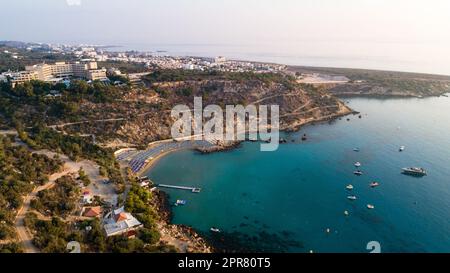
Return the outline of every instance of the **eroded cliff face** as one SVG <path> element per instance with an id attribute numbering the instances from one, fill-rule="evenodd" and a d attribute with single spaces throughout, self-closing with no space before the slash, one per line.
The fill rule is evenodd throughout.
<path id="1" fill-rule="evenodd" d="M 151 88 L 158 91 L 155 93 L 142 90 L 128 94 L 127 99 L 131 101 L 135 99 L 146 101 L 149 97 L 153 98 L 158 108 L 143 106 L 140 111 L 128 116 L 128 120 L 117 129 L 117 137 L 123 141 L 142 145 L 157 140 L 171 138 L 170 129 L 174 121 L 170 116 L 172 107 L 179 104 L 187 105 L 192 110 L 194 106 L 194 97 L 202 97 L 203 107 L 213 104 L 218 105 L 225 111 L 225 105 L 247 105 L 252 104 L 256 106 L 265 105 L 279 105 L 280 113 L 280 125 L 282 129 L 295 129 L 304 124 L 312 121 L 326 119 L 352 112 L 336 98 L 323 91 L 308 87 L 297 86 L 293 88 L 289 88 L 282 84 L 273 82 L 249 81 L 242 82 L 223 80 L 208 80 L 206 81 L 192 81 L 159 83 Z M 148 97 L 144 94 L 148 92 Z"/>
<path id="2" fill-rule="evenodd" d="M 87 135 L 95 134 L 97 143 L 111 147 L 138 146 L 142 147 L 154 141 L 171 138 L 171 128 L 174 121 L 171 116 L 171 110 L 176 105 L 186 105 L 192 110 L 194 106 L 194 97 L 202 97 L 203 107 L 213 104 L 220 106 L 225 113 L 226 105 L 241 105 L 246 106 L 251 104 L 256 106 L 265 105 L 279 105 L 281 129 L 295 130 L 303 124 L 315 121 L 334 118 L 334 117 L 352 112 L 340 100 L 326 92 L 307 85 L 301 85 L 289 80 L 245 79 L 232 80 L 220 79 L 215 79 L 159 82 L 150 84 L 145 88 L 135 88 L 124 94 L 122 98 L 113 103 L 99 104 L 84 102 L 80 107 L 83 111 L 84 115 L 89 117 L 90 122 L 70 125 L 59 128 L 66 133 L 75 133 Z"/>

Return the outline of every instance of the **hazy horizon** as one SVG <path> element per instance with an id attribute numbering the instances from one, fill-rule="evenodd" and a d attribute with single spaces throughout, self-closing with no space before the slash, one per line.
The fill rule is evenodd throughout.
<path id="1" fill-rule="evenodd" d="M 0 17 L 0 24 L 7 27 L 0 28 L 0 40 L 12 40 L 32 42 L 120 45 L 130 49 L 163 50 L 211 55 L 224 55 L 228 57 L 264 61 L 270 61 L 301 65 L 347 67 L 445 74 L 450 75 L 450 30 L 450 1 L 436 0 L 426 2 L 418 0 L 399 0 L 395 1 L 381 0 L 348 0 L 344 1 L 324 0 L 245 0 L 164 0 L 40 0 L 39 4 L 30 0 L 0 0 L 7 15 Z"/>

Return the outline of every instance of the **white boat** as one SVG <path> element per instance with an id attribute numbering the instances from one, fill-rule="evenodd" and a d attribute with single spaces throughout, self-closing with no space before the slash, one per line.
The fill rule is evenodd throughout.
<path id="1" fill-rule="evenodd" d="M 359 162 L 357 162 L 353 165 L 356 167 L 360 167 L 363 165 Z"/>
<path id="2" fill-rule="evenodd" d="M 375 208 L 374 205 L 368 204 L 367 207 L 369 209 L 374 209 Z"/>
<path id="3" fill-rule="evenodd" d="M 344 215 L 347 216 L 349 216 L 349 212 L 348 211 L 344 211 Z"/>
<path id="4" fill-rule="evenodd" d="M 347 199 L 351 200 L 354 201 L 352 200 L 357 200 L 357 197 L 353 195 L 354 196 L 347 196 Z"/>
<path id="5" fill-rule="evenodd" d="M 184 205 L 188 204 L 187 203 L 187 201 L 185 200 L 177 200 L 175 204 L 175 206 Z"/>
<path id="6" fill-rule="evenodd" d="M 349 190 L 353 190 L 354 186 L 353 188 L 353 185 L 350 184 L 346 186 L 346 189 Z"/>
<path id="7" fill-rule="evenodd" d="M 221 232 L 220 229 L 214 227 L 210 228 L 211 233 L 212 232 L 219 233 Z"/>
<path id="8" fill-rule="evenodd" d="M 363 172 L 359 170 L 355 171 L 354 170 L 354 174 L 358 176 L 364 175 L 363 174 Z"/>
<path id="9" fill-rule="evenodd" d="M 404 151 L 406 147 L 405 146 L 401 146 L 399 149 L 400 152 Z"/>
<path id="10" fill-rule="evenodd" d="M 358 148 L 354 148 L 353 151 L 355 152 L 359 152 L 361 150 Z"/>
<path id="11" fill-rule="evenodd" d="M 412 167 L 408 168 L 403 168 L 402 171 L 403 174 L 417 176 L 423 176 L 427 175 L 427 173 L 425 169 L 418 167 Z"/>

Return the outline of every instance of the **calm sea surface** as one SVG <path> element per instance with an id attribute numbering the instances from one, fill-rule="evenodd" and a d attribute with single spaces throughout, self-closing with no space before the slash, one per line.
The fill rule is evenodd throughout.
<path id="1" fill-rule="evenodd" d="M 259 143 L 245 143 L 239 148 L 233 151 L 204 155 L 191 151 L 180 151 L 164 157 L 148 174 L 156 183 L 202 187 L 202 192 L 198 194 L 176 190 L 167 190 L 173 203 L 178 199 L 187 199 L 188 205 L 174 208 L 174 223 L 189 225 L 227 247 L 257 251 L 298 252 L 366 252 L 367 242 L 378 241 L 383 252 L 450 252 L 450 97 L 420 99 L 389 99 L 385 100 L 360 98 L 348 100 L 349 106 L 363 114 L 362 120 L 352 115 L 350 121 L 343 119 L 333 123 L 307 126 L 299 132 L 286 135 L 290 143 L 281 145 L 277 152 L 259 152 Z M 410 177 L 401 174 L 401 167 L 418 166 L 428 169 L 428 176 L 421 178 Z M 360 161 L 365 175 L 358 177 L 353 175 L 355 161 Z M 220 235 L 208 235 L 210 227 L 218 227 L 223 231 Z M 368 187 L 371 181 L 378 181 L 381 185 L 374 189 Z M 310 138 L 304 143 L 299 139 L 305 132 Z M 357 195 L 358 199 L 352 202 L 346 198 L 351 194 Z M 349 184 L 355 185 L 352 193 L 344 188 Z M 367 204 L 374 204 L 375 210 L 366 209 Z M 398 150 L 402 144 L 407 147 L 401 154 Z M 354 147 L 360 147 L 360 152 L 353 152 Z M 347 209 L 349 216 L 343 214 Z"/>

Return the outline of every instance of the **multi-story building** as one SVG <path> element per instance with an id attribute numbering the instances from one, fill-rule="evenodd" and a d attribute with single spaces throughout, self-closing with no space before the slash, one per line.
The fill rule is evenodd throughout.
<path id="1" fill-rule="evenodd" d="M 26 66 L 25 71 L 14 73 L 11 74 L 11 83 L 14 85 L 20 83 L 32 80 L 51 81 L 58 81 L 65 78 L 70 77 L 82 78 L 90 80 L 101 80 L 106 79 L 106 69 L 99 69 L 96 62 L 88 62 L 84 63 L 76 62 L 72 63 L 58 62 L 54 64 L 41 64 L 29 66 Z"/>
<path id="2" fill-rule="evenodd" d="M 11 74 L 7 75 L 11 77 L 11 81 L 13 84 L 20 83 L 33 80 L 37 80 L 39 79 L 39 75 L 37 72 L 33 71 L 20 71 L 22 72 L 13 73 L 9 73 Z"/>

